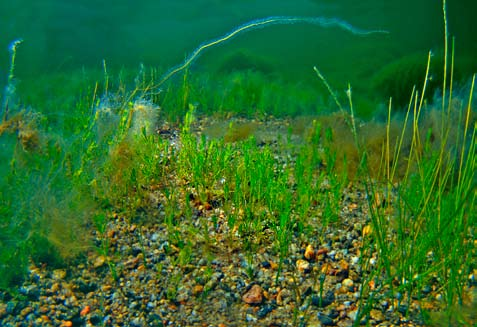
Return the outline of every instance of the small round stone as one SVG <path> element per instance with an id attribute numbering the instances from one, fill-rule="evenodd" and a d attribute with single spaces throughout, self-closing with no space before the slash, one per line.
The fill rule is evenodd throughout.
<path id="1" fill-rule="evenodd" d="M 310 272 L 310 264 L 309 262 L 305 260 L 300 259 L 296 261 L 296 266 L 299 272 L 306 273 Z"/>
<path id="2" fill-rule="evenodd" d="M 349 289 L 350 288 L 354 285 L 354 283 L 351 279 L 347 278 L 343 280 L 342 283 L 343 286 Z"/>
<path id="3" fill-rule="evenodd" d="M 310 243 L 306 248 L 305 250 L 304 257 L 308 260 L 312 260 L 314 258 L 315 252 L 313 247 Z"/>
<path id="4" fill-rule="evenodd" d="M 245 303 L 250 304 L 259 304 L 262 302 L 263 298 L 263 292 L 262 288 L 259 285 L 255 284 L 243 295 L 242 299 Z"/>

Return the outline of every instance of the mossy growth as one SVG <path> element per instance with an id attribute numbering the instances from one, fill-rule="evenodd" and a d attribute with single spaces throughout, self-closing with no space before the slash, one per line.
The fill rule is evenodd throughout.
<path id="1" fill-rule="evenodd" d="M 224 136 L 224 142 L 234 142 L 248 139 L 249 137 L 253 135 L 256 130 L 257 130 L 258 124 L 253 122 L 247 122 L 243 123 L 236 123 L 238 124 L 230 123 Z"/>
<path id="2" fill-rule="evenodd" d="M 0 125 L 1 151 L 9 156 L 8 160 L 2 161 L 2 173 L 0 177 L 1 194 L 0 213 L 0 275 L 5 276 L 5 283 L 0 283 L 0 288 L 9 289 L 22 281 L 26 274 L 29 262 L 56 267 L 64 265 L 90 246 L 86 230 L 88 214 L 96 208 L 90 198 L 77 183 L 74 170 L 77 163 L 72 158 L 72 154 L 81 154 L 81 149 L 69 145 L 55 134 L 45 130 L 46 118 L 32 109 L 6 112 Z"/>
<path id="3" fill-rule="evenodd" d="M 376 179 L 385 177 L 385 172 L 392 167 L 397 167 L 394 176 L 396 182 L 400 180 L 409 168 L 413 170 L 415 164 L 413 158 L 409 158 L 396 152 L 399 144 L 401 154 L 408 153 L 416 140 L 413 140 L 412 125 L 414 120 L 410 118 L 406 124 L 404 118 L 400 113 L 392 117 L 389 122 L 374 120 L 366 121 L 355 118 L 357 137 L 356 141 L 350 125 L 350 117 L 343 113 L 332 113 L 332 114 L 294 119 L 290 127 L 292 133 L 306 137 L 314 130 L 311 121 L 316 120 L 322 126 L 321 135 L 322 145 L 335 155 L 333 165 L 337 172 L 346 172 L 349 178 L 353 179 L 366 163 L 367 174 Z M 430 159 L 444 145 L 447 161 L 456 159 L 459 164 L 460 156 L 459 147 L 470 140 L 464 138 L 463 132 L 466 118 L 463 113 L 466 105 L 459 97 L 455 97 L 447 110 L 446 126 L 442 126 L 442 109 L 438 107 L 439 99 L 435 99 L 436 105 L 428 106 L 423 109 L 418 121 L 419 125 L 418 143 L 414 145 L 413 151 L 420 156 Z M 470 110 L 468 119 L 469 126 L 473 126 L 477 120 L 476 110 Z M 365 163 L 360 151 L 365 151 Z M 358 144 L 362 148 L 358 150 Z M 442 161 L 442 165 L 448 164 Z M 323 159 L 326 164 L 326 158 Z"/>
<path id="4" fill-rule="evenodd" d="M 10 117 L 5 116 L 3 120 L 0 124 L 0 138 L 4 134 L 13 134 L 17 136 L 17 140 L 24 150 L 29 152 L 39 150 L 41 143 L 41 135 L 37 128 L 41 116 L 31 111 L 24 110 L 14 114 Z"/>
<path id="5" fill-rule="evenodd" d="M 403 109 L 406 107 L 409 101 L 413 87 L 418 89 L 422 88 L 424 81 L 424 77 L 428 76 L 426 91 L 426 99 L 431 100 L 437 90 L 443 86 L 443 75 L 444 57 L 442 52 L 437 52 L 430 61 L 429 74 L 426 75 L 427 53 L 416 53 L 408 55 L 391 62 L 380 69 L 373 78 L 372 85 L 372 89 L 374 93 L 380 95 L 380 100 L 386 102 L 392 96 L 394 108 Z M 467 56 L 461 58 L 457 57 L 456 59 L 452 77 L 455 84 L 460 84 L 464 83 L 472 76 L 469 74 L 477 69 L 477 62 Z M 447 86 L 450 82 L 450 72 L 447 72 Z"/>

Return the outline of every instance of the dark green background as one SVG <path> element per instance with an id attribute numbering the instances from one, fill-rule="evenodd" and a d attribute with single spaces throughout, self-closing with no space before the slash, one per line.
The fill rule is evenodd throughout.
<path id="1" fill-rule="evenodd" d="M 19 79 L 85 67 L 101 68 L 103 58 L 112 67 L 139 67 L 140 62 L 164 70 L 179 63 L 199 45 L 205 41 L 221 36 L 239 25 L 258 18 L 276 15 L 322 16 L 340 18 L 360 28 L 389 30 L 390 35 L 355 36 L 337 29 L 304 24 L 273 26 L 245 33 L 218 47 L 207 50 L 192 66 L 192 71 L 219 72 L 230 64 L 225 58 L 238 53 L 251 57 L 258 69 L 280 75 L 291 81 L 309 81 L 316 78 L 312 69 L 315 64 L 335 83 L 358 85 L 365 82 L 383 66 L 404 56 L 418 52 L 441 51 L 443 42 L 442 3 L 437 0 L 396 0 L 392 1 L 348 0 L 272 0 L 169 0 L 142 1 L 122 0 L 107 1 L 85 0 L 71 1 L 61 0 L 0 0 L 0 65 L 1 87 L 5 84 L 9 63 L 8 46 L 13 39 L 23 38 L 24 42 L 18 52 L 16 73 Z M 477 1 L 448 0 L 449 33 L 456 37 L 457 57 L 476 58 L 477 50 Z"/>

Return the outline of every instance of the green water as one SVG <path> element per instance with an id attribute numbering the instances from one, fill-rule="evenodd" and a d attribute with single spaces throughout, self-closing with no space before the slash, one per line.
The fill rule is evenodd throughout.
<path id="1" fill-rule="evenodd" d="M 420 91 L 429 50 L 434 54 L 427 95 L 432 100 L 438 88 L 444 37 L 441 1 L 273 0 L 207 0 L 133 1 L 0 0 L 0 277 L 0 289 L 13 289 L 25 279 L 30 261 L 55 268 L 93 248 L 108 257 L 105 219 L 118 210 L 132 221 L 151 205 L 153 187 L 164 188 L 166 222 L 172 224 L 182 194 L 191 194 L 188 181 L 202 188 L 204 199 L 213 188 L 219 194 L 246 192 L 262 197 L 288 220 L 292 212 L 303 209 L 302 218 L 314 204 L 311 194 L 323 193 L 324 217 L 335 217 L 348 174 L 335 173 L 334 168 L 345 170 L 348 156 L 353 169 L 364 164 L 345 119 L 335 115 L 324 116 L 323 125 L 332 125 L 322 137 L 319 120 L 311 122 L 308 116 L 338 109 L 312 67 L 318 67 L 347 108 L 345 90 L 351 84 L 356 112 L 366 118 L 377 117 L 391 95 L 396 108 L 404 107 L 414 83 Z M 420 179 L 403 185 L 404 202 L 395 205 L 411 209 L 403 215 L 401 236 L 414 231 L 397 251 L 418 240 L 417 259 L 402 259 L 413 269 L 403 268 L 406 274 L 414 271 L 414 263 L 425 263 L 425 253 L 442 253 L 443 267 L 438 259 L 431 268 L 422 266 L 424 276 L 434 276 L 434 272 L 451 272 L 442 282 L 450 291 L 466 277 L 452 266 L 474 267 L 465 256 L 460 262 L 459 247 L 475 244 L 454 236 L 468 233 L 475 205 L 472 197 L 475 184 L 475 135 L 470 130 L 475 119 L 468 111 L 468 130 L 452 120 L 450 133 L 443 133 L 460 146 L 460 169 L 455 188 L 449 181 L 449 198 L 444 190 L 448 178 L 453 180 L 454 161 L 442 170 L 429 156 L 420 170 L 430 166 L 431 174 L 416 174 Z M 290 143 L 278 149 L 287 155 L 288 146 L 295 147 L 292 134 L 301 134 L 306 141 L 296 166 L 277 178 L 275 160 L 266 146 L 265 157 L 252 139 L 235 148 L 222 143 L 196 143 L 197 138 L 185 132 L 181 134 L 182 150 L 175 152 L 175 130 L 167 124 L 160 128 L 167 140 L 148 134 L 152 123 L 168 121 L 185 123 L 184 131 L 188 131 L 195 116 L 190 107 L 207 114 L 221 113 L 263 117 L 262 113 L 304 115 L 285 128 L 284 120 L 269 120 L 276 124 L 267 131 Z M 477 1 L 448 1 L 448 34 L 455 37 L 455 72 L 453 90 L 457 110 L 465 108 L 470 92 L 467 87 L 470 76 L 477 71 L 477 23 L 473 16 L 477 11 Z M 328 17 L 364 30 L 384 30 L 389 33 L 357 35 L 338 27 L 327 27 L 314 24 L 278 24 L 249 30 L 192 57 L 202 44 L 221 37 L 247 23 L 271 16 Z M 359 135 L 364 137 L 370 167 L 383 165 L 384 138 L 395 135 L 394 121 L 390 131 L 377 122 L 358 124 Z M 165 82 L 159 95 L 136 93 L 131 97 L 131 88 L 144 86 L 137 77 L 143 67 L 156 69 L 156 81 L 171 68 L 193 58 L 189 68 L 180 71 Z M 247 138 L 259 124 L 246 122 L 241 125 L 226 119 L 217 129 L 231 141 Z M 428 233 L 414 213 L 425 212 L 420 218 L 461 215 L 448 224 L 460 223 L 459 230 L 446 227 L 445 234 L 439 229 Z M 446 148 L 442 135 L 430 133 L 441 115 L 430 110 L 420 117 L 420 123 L 429 133 L 414 132 L 418 136 Z M 8 83 L 10 64 L 9 44 L 21 38 L 23 42 L 18 46 L 13 79 Z M 259 203 L 244 196 L 225 195 L 224 202 L 237 201 L 234 208 Z M 327 171 L 323 176 L 333 192 L 323 192 L 322 182 L 308 183 L 324 165 Z M 403 145 L 402 159 L 421 158 L 418 147 Z M 289 186 L 287 173 L 303 177 L 302 190 Z M 89 235 L 94 229 L 102 240 L 99 246 L 80 236 Z M 175 195 L 176 183 L 168 181 L 173 174 L 184 188 Z M 298 203 L 296 210 L 288 205 L 300 192 Z M 192 208 L 185 203 L 180 216 L 186 216 Z M 282 240 L 291 230 L 280 227 Z M 465 117 L 452 111 L 449 119 Z M 388 153 L 385 164 L 395 165 Z M 393 180 L 388 167 L 386 183 Z M 397 172 L 402 168 L 397 154 Z M 394 149 L 388 138 L 387 151 Z M 114 279 L 115 267 L 108 262 Z M 263 179 L 263 185 L 250 182 Z M 188 78 L 182 83 L 185 70 Z M 385 244 L 384 239 L 374 244 Z"/>
<path id="2" fill-rule="evenodd" d="M 101 69 L 103 58 L 111 69 L 124 68 L 138 69 L 141 63 L 163 71 L 179 63 L 200 44 L 225 34 L 235 27 L 255 19 L 276 15 L 336 17 L 362 29 L 381 29 L 389 31 L 389 35 L 356 36 L 340 29 L 303 24 L 272 26 L 246 32 L 219 46 L 206 50 L 191 66 L 191 73 L 205 72 L 220 75 L 235 69 L 251 68 L 293 83 L 319 84 L 312 68 L 316 64 L 337 89 L 344 89 L 349 81 L 355 89 L 365 93 L 374 76 L 386 65 L 405 56 L 421 53 L 424 66 L 427 51 L 439 52 L 443 46 L 442 6 L 440 1 L 431 0 L 411 1 L 356 1 L 306 0 L 286 1 L 218 0 L 140 1 L 134 2 L 123 0 L 101 2 L 86 0 L 72 2 L 56 0 L 31 1 L 27 0 L 11 1 L 2 0 L 0 4 L 0 64 L 1 87 L 5 85 L 9 64 L 8 46 L 12 40 L 23 38 L 24 42 L 18 52 L 16 74 L 19 81 L 53 73 L 92 68 Z M 449 32 L 457 39 L 456 61 L 463 60 L 466 66 L 464 79 L 471 75 L 477 67 L 477 44 L 476 39 L 477 23 L 471 14 L 477 12 L 476 1 L 452 1 L 448 2 Z"/>

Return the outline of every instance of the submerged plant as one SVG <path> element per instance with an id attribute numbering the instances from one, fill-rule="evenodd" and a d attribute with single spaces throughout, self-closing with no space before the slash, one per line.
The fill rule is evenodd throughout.
<path id="1" fill-rule="evenodd" d="M 426 111 L 424 99 L 426 92 L 431 57 L 429 54 L 426 73 L 421 93 L 413 91 L 403 125 L 401 133 L 392 132 L 391 106 L 390 102 L 385 134 L 380 143 L 382 158 L 376 179 L 371 178 L 372 164 L 369 160 L 369 147 L 360 137 L 360 129 L 356 134 L 357 149 L 363 163 L 372 233 L 366 233 L 373 241 L 363 242 L 362 259 L 363 265 L 371 260 L 373 251 L 378 254 L 374 269 L 366 275 L 361 289 L 359 313 L 355 321 L 356 326 L 368 314 L 376 301 L 377 289 L 389 289 L 392 295 L 399 297 L 401 303 L 409 310 L 412 299 L 421 299 L 421 289 L 436 284 L 438 294 L 444 298 L 444 308 L 453 311 L 456 304 L 462 304 L 465 293 L 467 275 L 475 268 L 473 263 L 475 252 L 476 191 L 477 187 L 475 174 L 477 166 L 476 145 L 476 123 L 472 119 L 472 105 L 475 77 L 473 77 L 466 106 L 454 108 L 452 82 L 448 91 L 446 82 L 447 60 L 445 60 L 440 114 L 434 116 L 435 111 Z M 431 124 L 426 124 L 426 116 L 439 118 Z M 447 53 L 447 31 L 445 53 Z M 455 110 L 461 113 L 456 116 Z M 445 1 L 443 3 L 445 17 Z"/>
<path id="2" fill-rule="evenodd" d="M 4 98 L 1 110 L 0 115 L 3 121 L 7 119 L 9 112 L 8 113 L 10 107 L 16 109 L 15 97 L 16 97 L 15 75 L 14 75 L 16 55 L 17 51 L 17 47 L 24 41 L 21 39 L 17 39 L 11 43 L 9 49 L 11 56 L 9 73 L 6 87 L 4 91 Z"/>
<path id="3" fill-rule="evenodd" d="M 423 96 L 413 92 L 402 132 L 391 123 L 391 105 L 387 124 L 360 122 L 354 117 L 350 86 L 347 93 L 351 114 L 347 113 L 333 94 L 342 112 L 328 117 L 315 117 L 307 131 L 304 144 L 292 145 L 290 128 L 287 144 L 259 142 L 252 136 L 260 123 L 228 124 L 218 140 L 195 135 L 198 115 L 187 73 L 177 103 L 186 111 L 181 132 L 166 140 L 156 133 L 159 107 L 145 95 L 153 86 L 140 78 L 131 94 L 123 90 L 114 95 L 110 90 L 110 77 L 104 64 L 105 76 L 104 97 L 98 101 L 96 86 L 93 97 L 78 103 L 78 114 L 69 124 L 81 123 L 74 138 L 42 139 L 38 142 L 12 142 L 15 148 L 9 161 L 10 169 L 5 175 L 9 187 L 3 188 L 0 200 L 0 269 L 6 285 L 0 283 L 0 289 L 21 281 L 30 257 L 43 264 L 47 258 L 69 259 L 65 254 L 86 248 L 72 232 L 88 227 L 87 221 L 92 220 L 96 233 L 98 254 L 105 258 L 114 281 L 120 279 L 118 268 L 110 257 L 112 250 L 108 237 L 107 212 L 112 208 L 120 210 L 131 220 L 141 217 L 165 227 L 168 239 L 160 249 L 174 268 L 168 271 L 157 262 L 158 277 L 164 286 L 161 296 L 176 303 L 191 270 L 197 262 L 196 237 L 202 238 L 211 257 L 224 238 L 230 252 L 243 251 L 245 260 L 239 264 L 251 280 L 261 276 L 257 273 L 260 255 L 266 251 L 279 257 L 274 287 L 285 289 L 290 278 L 295 294 L 295 324 L 303 304 L 323 307 L 326 289 L 333 278 L 325 279 L 329 269 L 316 270 L 315 254 L 308 258 L 314 280 L 312 287 L 304 290 L 299 285 L 310 270 L 298 279 L 292 268 L 296 253 L 290 253 L 294 242 L 323 241 L 322 231 L 342 217 L 344 190 L 349 179 L 366 185 L 370 226 L 363 235 L 360 257 L 362 279 L 356 325 L 369 313 L 378 300 L 399 295 L 398 303 L 410 305 L 413 298 L 420 300 L 422 288 L 434 282 L 450 309 L 465 298 L 466 276 L 471 272 L 475 239 L 476 135 L 471 108 L 474 80 L 466 109 L 457 108 L 461 132 L 453 133 L 447 120 L 453 119 L 450 96 L 443 95 L 443 103 L 449 100 L 441 124 L 423 122 L 424 106 Z M 245 31 L 275 24 L 309 23 L 324 26 L 337 26 L 359 35 L 380 32 L 359 30 L 340 20 L 334 19 L 295 17 L 271 17 L 243 25 L 222 37 L 199 46 L 182 64 L 171 69 L 159 80 L 159 85 L 188 68 L 205 49 L 222 43 Z M 20 118 L 3 121 L 0 127 L 0 137 L 21 134 Z M 204 297 L 215 290 L 208 281 L 221 264 L 208 259 L 203 290 Z M 263 92 L 254 93 L 242 84 L 237 90 L 238 97 L 250 92 L 244 103 L 261 106 Z M 152 262 L 146 247 L 149 235 L 138 233 L 144 269 Z M 21 267 L 19 277 L 9 273 L 13 267 Z M 31 196 L 32 185 L 35 192 L 43 189 L 42 196 Z M 36 154 L 31 143 L 44 145 Z M 256 83 L 258 88 L 266 82 L 259 76 Z M 34 208 L 27 207 L 32 200 L 39 206 Z M 277 156 L 276 148 L 286 153 Z M 455 136 L 455 146 L 448 147 Z M 219 229 L 226 235 L 216 235 Z"/>

